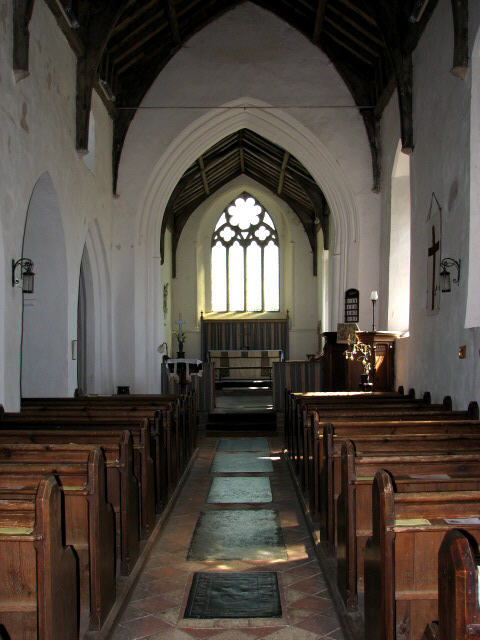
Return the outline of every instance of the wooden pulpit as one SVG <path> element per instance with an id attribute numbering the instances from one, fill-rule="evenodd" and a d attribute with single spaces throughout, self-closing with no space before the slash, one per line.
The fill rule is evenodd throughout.
<path id="1" fill-rule="evenodd" d="M 323 373 L 323 391 L 355 391 L 359 389 L 363 368 L 360 362 L 347 360 L 345 354 L 348 344 L 338 344 L 336 340 L 337 332 L 323 332 L 322 336 L 325 342 L 321 358 Z M 375 367 L 372 367 L 371 378 L 374 384 L 374 391 L 393 391 L 395 382 L 394 373 L 394 363 L 395 341 L 400 334 L 381 331 L 358 331 L 356 335 L 361 342 L 372 346 L 375 356 Z"/>

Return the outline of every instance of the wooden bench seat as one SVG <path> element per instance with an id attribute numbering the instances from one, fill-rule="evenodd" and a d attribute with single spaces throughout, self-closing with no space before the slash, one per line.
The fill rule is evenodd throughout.
<path id="1" fill-rule="evenodd" d="M 78 640 L 77 619 L 77 564 L 72 548 L 63 546 L 62 531 L 61 491 L 54 477 L 50 476 L 39 480 L 33 499 L 0 499 L 0 564 L 2 572 L 0 582 L 0 623 L 11 640 L 30 640 L 34 638 L 54 640 Z"/>
<path id="2" fill-rule="evenodd" d="M 345 461 L 344 444 L 346 438 L 354 443 L 353 448 L 357 455 L 381 456 L 392 455 L 426 455 L 434 452 L 438 454 L 444 451 L 447 458 L 450 453 L 457 452 L 480 451 L 480 425 L 476 434 L 470 433 L 471 424 L 466 424 L 465 434 L 458 429 L 458 433 L 454 434 L 437 433 L 437 429 L 435 423 L 429 423 L 425 429 L 428 433 L 421 431 L 425 424 L 420 424 L 418 433 L 408 433 L 409 429 L 400 430 L 395 434 L 383 435 L 383 427 L 389 423 L 382 423 L 376 434 L 360 435 L 346 434 L 347 430 L 339 429 L 340 433 L 335 433 L 333 425 L 324 426 L 322 442 L 323 454 L 319 467 L 320 501 L 319 512 L 323 538 L 332 546 L 335 526 L 336 501 L 341 491 L 343 475 L 342 469 Z"/>
<path id="3" fill-rule="evenodd" d="M 134 472 L 139 484 L 141 538 L 147 538 L 154 527 L 155 521 L 156 472 L 151 454 L 150 424 L 147 419 L 121 418 L 114 419 L 72 415 L 54 415 L 24 416 L 20 414 L 4 414 L 0 424 L 0 433 L 7 429 L 29 429 L 35 432 L 39 430 L 80 431 L 87 430 L 91 432 L 109 431 L 116 432 L 120 435 L 127 429 L 132 434 L 134 455 Z"/>
<path id="4" fill-rule="evenodd" d="M 58 446 L 64 446 L 72 443 L 88 448 L 92 446 L 101 447 L 106 459 L 107 487 L 107 500 L 113 507 L 115 514 L 117 557 L 120 561 L 120 567 L 122 575 L 128 575 L 134 566 L 139 554 L 140 529 L 139 520 L 139 489 L 133 468 L 133 446 L 131 433 L 125 430 L 123 432 L 102 430 L 98 432 L 85 429 L 78 431 L 38 429 L 19 429 L 10 430 L 0 429 L 0 455 L 0 460 L 12 455 L 7 450 L 14 444 L 36 444 L 54 450 Z M 17 458 L 22 456 L 21 449 L 17 446 Z"/>
<path id="5" fill-rule="evenodd" d="M 64 508 L 65 542 L 73 547 L 78 557 L 81 623 L 80 628 L 82 633 L 89 628 L 100 630 L 115 600 L 115 542 L 113 509 L 106 501 L 105 459 L 99 448 L 79 448 L 74 445 L 57 447 L 54 451 L 47 452 L 34 445 L 28 456 L 27 445 L 22 445 L 22 461 L 15 461 L 15 446 L 9 446 L 10 457 L 8 462 L 0 461 L 0 500 L 30 496 L 35 496 L 40 481 L 49 474 L 54 474 L 59 483 L 63 494 Z"/>
<path id="6" fill-rule="evenodd" d="M 368 631 L 368 640 L 418 640 L 431 620 L 437 619 L 438 597 L 438 581 L 437 558 L 439 549 L 446 531 L 460 527 L 458 519 L 477 518 L 480 511 L 480 491 L 413 492 L 399 493 L 395 491 L 393 479 L 385 470 L 376 472 L 372 494 L 373 533 L 366 543 L 365 556 L 365 627 Z M 478 541 L 480 537 L 480 525 L 468 524 L 469 532 Z M 454 519 L 449 524 L 445 519 Z"/>
<path id="7" fill-rule="evenodd" d="M 471 403 L 466 411 L 451 411 L 451 400 L 447 397 L 441 405 L 425 404 L 423 408 L 404 405 L 400 408 L 384 402 L 372 402 L 361 407 L 354 408 L 346 405 L 340 409 L 338 406 L 320 409 L 305 410 L 301 421 L 297 422 L 292 444 L 293 448 L 291 456 L 302 487 L 305 491 L 306 467 L 312 458 L 316 425 L 322 422 L 328 422 L 332 423 L 354 421 L 371 422 L 429 420 L 470 420 L 479 418 L 477 402 Z"/>
<path id="8" fill-rule="evenodd" d="M 477 403 L 471 403 L 467 411 L 457 411 L 443 410 L 439 404 L 436 409 L 419 411 L 415 409 L 410 409 L 401 411 L 393 410 L 383 406 L 371 407 L 367 410 L 335 411 L 324 412 L 312 411 L 302 424 L 303 428 L 298 467 L 300 474 L 305 474 L 305 466 L 313 454 L 312 448 L 314 444 L 316 427 L 322 423 L 333 423 L 331 424 L 354 422 L 370 423 L 385 422 L 442 421 L 456 421 L 479 420 Z"/>
<path id="9" fill-rule="evenodd" d="M 327 423 L 315 421 L 315 426 L 308 436 L 308 458 L 305 465 L 306 483 L 311 512 L 314 518 L 318 518 L 322 511 L 321 503 L 325 498 L 326 474 L 329 478 L 333 472 L 332 465 L 325 467 L 324 463 L 326 459 L 330 461 L 329 455 L 332 449 L 331 438 L 335 441 L 341 442 L 345 439 L 353 439 L 370 436 L 379 439 L 397 435 L 415 435 L 427 437 L 431 434 L 440 435 L 480 435 L 480 421 L 469 419 L 456 420 L 444 417 L 438 420 L 426 420 L 418 418 L 411 420 L 390 420 L 385 417 L 372 416 L 369 420 L 343 420 Z M 337 479 L 340 471 L 337 467 Z M 324 442 L 324 434 L 328 435 Z M 309 438 L 313 434 L 313 441 Z M 339 448 L 337 444 L 337 453 Z"/>
<path id="10" fill-rule="evenodd" d="M 46 420 L 51 419 L 56 421 L 63 419 L 99 422 L 116 421 L 128 429 L 130 421 L 149 419 L 150 451 L 154 466 L 155 476 L 155 508 L 157 513 L 161 512 L 184 470 L 193 451 L 194 434 L 196 430 L 191 429 L 189 414 L 183 410 L 182 397 L 174 402 L 170 400 L 152 406 L 145 404 L 139 406 L 120 401 L 113 400 L 97 402 L 89 401 L 88 403 L 72 398 L 59 399 L 55 402 L 49 399 L 45 403 L 37 402 L 31 405 L 22 406 L 22 414 L 4 414 L 3 420 L 21 419 Z"/>
<path id="11" fill-rule="evenodd" d="M 76 410 L 90 414 L 94 412 L 106 411 L 116 415 L 128 415 L 135 413 L 140 416 L 147 417 L 154 420 L 155 427 L 152 431 L 152 452 L 155 458 L 161 460 L 161 455 L 157 456 L 158 447 L 162 444 L 162 430 L 166 451 L 171 453 L 167 461 L 171 466 L 168 477 L 173 485 L 181 474 L 193 451 L 196 441 L 197 401 L 194 393 L 189 393 L 181 396 L 169 395 L 131 395 L 109 396 L 84 396 L 77 398 L 27 398 L 22 401 L 22 412 L 34 411 L 37 409 L 41 411 Z"/>
<path id="12" fill-rule="evenodd" d="M 423 400 L 416 400 L 401 396 L 393 397 L 389 395 L 385 396 L 378 394 L 366 394 L 328 397 L 328 394 L 292 394 L 291 420 L 287 426 L 287 448 L 300 478 L 302 478 L 302 471 L 301 467 L 305 458 L 304 443 L 304 428 L 310 424 L 311 415 L 315 412 L 318 420 L 324 421 L 355 416 L 369 416 L 373 413 L 383 416 L 390 416 L 393 420 L 395 416 L 409 416 L 419 413 L 429 416 L 433 413 L 451 412 L 451 400 L 446 399 L 442 405 L 430 405 L 429 396 Z"/>
<path id="13" fill-rule="evenodd" d="M 358 592 L 363 590 L 363 558 L 366 541 L 372 534 L 372 505 L 371 500 L 373 479 L 377 470 L 385 469 L 394 476 L 397 493 L 414 492 L 480 490 L 480 469 L 478 463 L 480 455 L 480 446 L 476 451 L 467 443 L 457 443 L 458 448 L 449 454 L 444 451 L 435 452 L 435 436 L 432 436 L 429 454 L 425 451 L 401 453 L 401 451 L 386 453 L 376 452 L 373 456 L 356 452 L 352 441 L 344 441 L 342 449 L 342 485 L 337 504 L 337 544 L 336 548 L 337 560 L 337 582 L 339 590 L 349 610 L 355 610 L 358 602 Z M 452 440 L 452 448 L 456 444 Z"/>

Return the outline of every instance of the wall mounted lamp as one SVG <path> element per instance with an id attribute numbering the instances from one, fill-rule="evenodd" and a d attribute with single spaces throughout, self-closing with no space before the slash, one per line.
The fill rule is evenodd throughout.
<path id="1" fill-rule="evenodd" d="M 457 260 L 449 258 L 445 258 L 441 260 L 440 265 L 442 269 L 440 273 L 441 283 L 441 292 L 451 292 L 451 281 L 450 272 L 447 268 L 456 267 L 457 271 L 457 277 L 453 279 L 453 282 L 459 285 L 461 265 L 461 260 Z"/>
<path id="2" fill-rule="evenodd" d="M 12 260 L 12 287 L 18 286 L 22 281 L 22 292 L 30 294 L 34 292 L 34 278 L 35 274 L 32 270 L 33 266 L 33 261 L 28 258 L 21 258 L 16 261 Z M 17 267 L 20 267 L 20 274 L 16 276 Z"/>

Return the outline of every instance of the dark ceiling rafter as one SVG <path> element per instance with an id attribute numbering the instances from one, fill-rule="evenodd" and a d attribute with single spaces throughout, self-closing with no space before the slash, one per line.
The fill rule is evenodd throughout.
<path id="1" fill-rule="evenodd" d="M 105 48 L 117 22 L 126 8 L 131 4 L 133 0 L 97 0 L 94 4 L 84 0 L 79 0 L 79 34 L 85 45 L 85 54 L 77 59 L 76 127 L 76 145 L 77 151 L 88 151 L 88 136 L 92 91 L 97 79 L 97 73 L 102 57 Z"/>
<path id="2" fill-rule="evenodd" d="M 318 0 L 318 4 L 317 6 L 314 26 L 314 30 L 312 40 L 314 44 L 318 44 L 321 32 L 322 32 L 324 23 L 327 0 Z"/>
<path id="3" fill-rule="evenodd" d="M 34 0 L 14 0 L 13 5 L 13 69 L 15 76 L 17 82 L 27 76 L 29 72 L 28 60 L 29 56 L 29 24 L 32 14 L 34 4 Z"/>
<path id="4" fill-rule="evenodd" d="M 78 151 L 86 150 L 88 145 L 88 127 L 92 88 L 96 88 L 114 121 L 114 136 L 112 153 L 114 193 L 116 189 L 121 152 L 130 123 L 150 86 L 160 71 L 191 36 L 224 13 L 246 0 L 55 0 L 45 0 L 77 57 L 77 125 L 76 144 Z M 301 32 L 326 53 L 347 85 L 363 118 L 371 149 L 374 189 L 378 189 L 380 184 L 378 122 L 384 107 L 397 87 L 401 117 L 402 147 L 408 153 L 413 149 L 412 86 L 412 53 L 439 0 L 427 0 L 418 23 L 409 21 L 416 0 L 251 0 L 260 6 L 272 12 Z M 13 69 L 18 80 L 28 74 L 29 24 L 35 0 L 13 0 Z M 468 0 L 451 0 L 454 34 L 453 74 L 464 78 L 468 67 Z M 79 28 L 73 28 L 58 4 L 74 6 Z M 101 88 L 99 80 L 106 81 L 116 97 L 115 104 L 109 100 Z"/>
<path id="5" fill-rule="evenodd" d="M 174 42 L 178 45 L 180 45 L 182 40 L 181 38 L 179 24 L 176 9 L 173 0 L 163 0 L 166 6 L 167 13 L 170 26 Z"/>
<path id="6" fill-rule="evenodd" d="M 373 189 L 379 191 L 381 172 L 378 129 L 381 111 L 378 107 L 385 104 L 394 86 L 391 81 L 394 76 L 398 92 L 401 114 L 402 148 L 408 153 L 413 147 L 412 98 L 411 92 L 412 80 L 411 53 L 438 0 L 430 0 L 420 22 L 412 25 L 408 20 L 414 1 L 384 0 L 304 0 L 300 3 L 286 0 L 252 0 L 262 7 L 273 12 L 306 35 L 328 55 L 348 87 L 364 121 L 371 150 L 373 181 Z M 173 46 L 176 32 L 181 31 L 183 44 L 193 33 L 223 12 L 238 4 L 240 0 L 226 0 L 221 3 L 217 0 L 202 3 L 201 23 L 194 24 L 194 15 L 198 8 L 198 1 L 182 3 L 177 0 L 159 0 L 167 9 Z M 128 99 L 128 104 L 120 105 L 132 107 L 131 111 L 119 114 L 115 127 L 114 162 L 114 188 L 116 189 L 119 162 L 122 148 L 128 127 L 137 107 L 153 80 L 152 74 L 145 80 L 145 72 L 138 66 L 146 63 L 148 75 L 149 62 L 158 54 L 145 54 L 131 68 L 131 73 L 136 71 L 144 81 L 139 101 Z M 165 55 L 162 66 L 167 63 L 173 54 L 170 49 Z M 176 27 L 172 25 L 172 10 L 176 7 Z M 379 20 L 377 11 L 379 7 L 383 17 Z M 125 82 L 131 87 L 131 82 L 126 78 Z"/>
<path id="7" fill-rule="evenodd" d="M 312 250 L 314 276 L 317 270 L 317 233 L 320 226 L 323 231 L 324 248 L 328 250 L 329 209 L 325 197 L 313 178 L 298 160 L 287 151 L 248 129 L 243 129 L 226 137 L 200 156 L 185 172 L 172 193 L 166 207 L 162 223 L 160 246 L 160 255 L 163 264 L 165 247 L 165 233 L 167 229 L 172 233 L 172 274 L 176 276 L 176 250 L 182 231 L 190 216 L 201 203 L 214 193 L 237 177 L 243 174 L 251 178 L 285 201 L 296 214 L 306 233 Z"/>
<path id="8" fill-rule="evenodd" d="M 463 79 L 467 76 L 469 57 L 469 41 L 468 18 L 468 0 L 451 0 L 453 18 L 454 32 L 454 48 L 453 63 L 451 71 L 453 74 Z"/>

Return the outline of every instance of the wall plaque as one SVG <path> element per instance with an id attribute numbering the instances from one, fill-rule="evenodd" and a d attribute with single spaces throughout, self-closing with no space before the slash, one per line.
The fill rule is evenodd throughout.
<path id="1" fill-rule="evenodd" d="M 356 289 L 348 289 L 345 293 L 345 317 L 344 319 L 345 323 L 358 323 L 359 319 L 359 291 Z"/>

